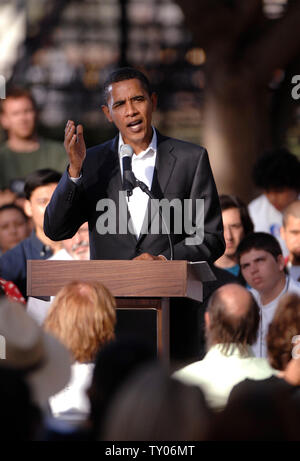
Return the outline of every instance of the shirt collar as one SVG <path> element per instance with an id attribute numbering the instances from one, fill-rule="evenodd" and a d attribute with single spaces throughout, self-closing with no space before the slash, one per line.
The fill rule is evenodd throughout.
<path id="1" fill-rule="evenodd" d="M 250 346 L 251 345 L 247 345 L 244 352 L 241 352 L 241 351 L 236 343 L 230 343 L 227 348 L 227 352 L 225 354 L 226 346 L 227 345 L 220 343 L 213 345 L 208 351 L 206 355 L 213 356 L 225 356 L 227 357 L 232 356 L 236 356 L 242 358 L 244 358 L 253 357 L 254 355 Z"/>
<path id="2" fill-rule="evenodd" d="M 135 153 L 133 158 L 137 158 L 139 159 L 144 157 L 148 154 L 155 155 L 157 151 L 157 136 L 155 128 L 152 125 L 153 135 L 151 141 L 147 148 L 143 151 L 138 154 L 138 157 Z M 121 133 L 119 133 L 118 150 L 119 154 L 120 152 L 121 146 L 125 144 L 124 143 Z"/>

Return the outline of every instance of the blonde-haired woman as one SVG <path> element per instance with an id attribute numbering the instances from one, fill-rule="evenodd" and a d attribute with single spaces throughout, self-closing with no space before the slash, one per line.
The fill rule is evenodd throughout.
<path id="1" fill-rule="evenodd" d="M 114 338 L 114 329 L 116 321 L 115 309 L 116 305 L 115 299 L 106 287 L 97 282 L 72 282 L 64 287 L 59 291 L 52 304 L 44 324 L 44 329 L 58 338 L 69 350 L 73 356 L 74 360 L 71 379 L 67 387 L 56 395 L 50 398 L 50 405 L 53 415 L 62 419 L 77 421 L 85 419 L 89 411 L 89 404 L 86 391 L 91 381 L 95 357 L 101 346 Z"/>

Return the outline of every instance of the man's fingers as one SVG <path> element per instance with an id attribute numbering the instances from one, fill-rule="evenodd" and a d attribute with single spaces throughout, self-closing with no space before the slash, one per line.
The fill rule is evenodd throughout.
<path id="1" fill-rule="evenodd" d="M 73 147 L 75 143 L 77 138 L 76 135 L 77 134 L 74 134 L 71 139 L 69 143 L 69 147 Z"/>
<path id="2" fill-rule="evenodd" d="M 74 125 L 70 125 L 67 129 L 66 127 L 65 134 L 65 138 L 66 140 L 70 140 L 75 132 L 75 127 Z"/>
<path id="3" fill-rule="evenodd" d="M 143 253 L 138 256 L 132 259 L 137 260 L 148 260 L 148 261 L 157 259 L 158 257 L 152 255 L 148 253 Z"/>
<path id="4" fill-rule="evenodd" d="M 65 131 L 65 133 L 69 131 L 72 126 L 75 126 L 74 121 L 70 120 L 68 120 L 66 124 Z"/>
<path id="5" fill-rule="evenodd" d="M 83 127 L 80 123 L 77 127 L 76 133 L 77 131 L 77 136 L 82 136 L 83 134 Z"/>

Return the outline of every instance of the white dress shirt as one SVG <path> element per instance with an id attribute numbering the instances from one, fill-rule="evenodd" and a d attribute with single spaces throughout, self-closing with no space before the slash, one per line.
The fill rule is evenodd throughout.
<path id="1" fill-rule="evenodd" d="M 226 406 L 229 395 L 233 387 L 240 382 L 246 379 L 251 379 L 260 380 L 268 378 L 277 372 L 271 368 L 266 358 L 255 358 L 249 345 L 243 355 L 235 344 L 231 343 L 227 353 L 223 352 L 224 344 L 216 344 L 209 349 L 203 360 L 192 363 L 174 373 L 173 377 L 189 385 L 194 385 L 199 386 L 204 393 L 207 402 L 210 407 L 216 410 L 221 410 Z"/>
<path id="2" fill-rule="evenodd" d="M 154 126 L 152 139 L 147 149 L 141 152 L 137 155 L 134 153 L 132 157 L 132 170 L 136 178 L 146 184 L 149 189 L 151 189 L 157 153 L 157 136 Z M 147 208 L 149 198 L 146 193 L 139 188 L 135 187 L 132 194 L 127 201 L 127 203 L 136 236 L 139 237 L 141 231 Z M 118 148 L 120 163 L 121 174 L 123 178 L 123 168 L 120 156 L 120 150 L 124 142 L 120 132 L 119 135 L 119 148 Z"/>

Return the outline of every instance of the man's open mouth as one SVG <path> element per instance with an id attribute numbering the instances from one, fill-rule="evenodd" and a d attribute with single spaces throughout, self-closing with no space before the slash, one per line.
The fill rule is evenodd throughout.
<path id="1" fill-rule="evenodd" d="M 142 122 L 142 120 L 137 120 L 132 122 L 131 121 L 128 125 L 127 123 L 127 127 L 134 127 L 140 125 Z"/>

